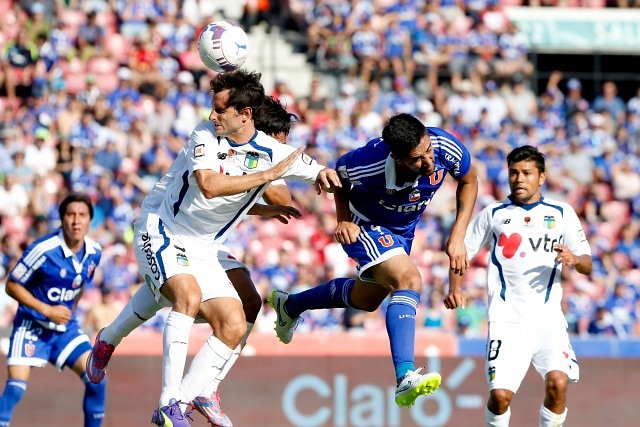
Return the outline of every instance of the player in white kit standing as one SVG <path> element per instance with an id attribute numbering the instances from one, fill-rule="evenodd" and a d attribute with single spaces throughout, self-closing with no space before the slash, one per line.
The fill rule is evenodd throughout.
<path id="1" fill-rule="evenodd" d="M 195 127 L 188 143 L 175 160 L 168 173 L 173 177 L 156 212 L 147 212 L 135 225 L 135 252 L 141 274 L 159 302 L 173 306 L 164 330 L 162 388 L 159 405 L 152 418 L 153 424 L 179 427 L 190 426 L 185 415 L 186 406 L 217 376 L 234 353 L 246 331 L 246 324 L 241 302 L 218 259 L 219 245 L 261 197 L 269 183 L 279 178 L 289 178 L 315 183 L 318 188 L 340 185 L 336 172 L 318 164 L 299 149 L 295 150 L 256 130 L 252 118 L 255 106 L 262 105 L 265 91 L 260 83 L 260 74 L 238 70 L 217 75 L 212 81 L 213 107 L 210 120 Z M 186 375 L 182 376 L 186 360 L 190 330 L 196 315 L 200 315 L 212 326 L 214 333 L 196 354 Z M 98 380 L 105 370 L 92 370 L 95 360 L 102 358 L 100 340 L 98 336 L 95 354 L 88 366 L 92 380 Z"/>
<path id="2" fill-rule="evenodd" d="M 539 422 L 540 427 L 562 426 L 567 416 L 566 397 L 569 382 L 579 380 L 578 364 L 567 333 L 567 323 L 561 308 L 562 290 L 561 279 L 563 266 L 574 268 L 578 273 L 589 275 L 592 269 L 591 251 L 577 214 L 568 203 L 546 198 L 541 195 L 541 188 L 545 181 L 545 158 L 535 147 L 524 146 L 514 149 L 507 157 L 509 183 L 511 194 L 507 199 L 487 206 L 469 224 L 465 240 L 469 259 L 473 258 L 483 246 L 489 245 L 490 249 L 487 278 L 489 327 L 485 365 L 490 394 L 485 412 L 487 426 L 505 427 L 509 425 L 511 401 L 532 363 L 545 382 L 545 399 L 540 409 Z M 450 291 L 444 302 L 447 308 L 465 307 L 461 297 L 461 275 L 450 275 Z"/>

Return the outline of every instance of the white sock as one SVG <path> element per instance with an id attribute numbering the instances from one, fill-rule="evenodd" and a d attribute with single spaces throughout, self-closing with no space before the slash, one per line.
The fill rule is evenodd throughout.
<path id="1" fill-rule="evenodd" d="M 233 353 L 223 368 L 213 381 L 208 385 L 205 388 L 199 395 L 209 397 L 216 391 L 218 387 L 221 382 L 226 376 L 239 357 L 242 351 L 246 345 L 248 337 L 252 330 L 255 324 L 247 322 L 247 331 L 243 337 L 239 345 L 235 348 Z"/>
<path id="2" fill-rule="evenodd" d="M 184 397 L 184 401 L 189 402 L 199 395 L 207 385 L 209 385 L 219 374 L 227 362 L 233 355 L 234 351 L 212 335 L 203 345 L 192 361 L 188 371 L 182 380 L 180 387 L 181 396 Z"/>
<path id="3" fill-rule="evenodd" d="M 184 371 L 188 350 L 189 337 L 194 318 L 178 312 L 171 311 L 168 316 L 164 330 L 163 339 L 163 360 L 162 383 L 162 390 L 159 403 L 160 407 L 168 405 L 171 398 L 180 400 L 180 384 Z"/>
<path id="4" fill-rule="evenodd" d="M 540 427 L 562 427 L 567 415 L 568 409 L 565 407 L 563 414 L 557 414 L 551 411 L 543 405 L 542 405 L 540 409 L 540 413 L 539 424 Z"/>
<path id="5" fill-rule="evenodd" d="M 146 285 L 142 285 L 135 293 L 115 319 L 111 324 L 104 328 L 100 336 L 100 339 L 116 346 L 120 343 L 123 338 L 156 314 L 156 312 L 163 307 L 157 303 L 151 290 Z"/>
<path id="6" fill-rule="evenodd" d="M 485 411 L 486 425 L 488 427 L 508 427 L 510 419 L 511 412 L 509 407 L 506 412 L 500 415 L 496 415 L 492 413 L 489 409 L 485 407 Z"/>

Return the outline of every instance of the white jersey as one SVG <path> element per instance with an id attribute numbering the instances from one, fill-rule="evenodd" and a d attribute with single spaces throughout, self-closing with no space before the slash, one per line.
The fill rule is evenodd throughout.
<path id="1" fill-rule="evenodd" d="M 281 161 L 293 152 L 295 148 L 282 144 L 258 130 L 251 141 L 245 144 L 237 144 L 223 137 L 217 137 L 212 121 L 207 121 L 198 125 L 193 131 L 188 143 L 178 155 L 167 172 L 154 187 L 144 200 L 143 209 L 157 212 L 161 220 L 173 233 L 195 238 L 208 245 L 214 245 L 223 242 L 229 233 L 246 215 L 248 211 L 261 197 L 269 183 L 257 187 L 236 195 L 215 197 L 211 199 L 205 198 L 198 186 L 193 174 L 195 170 L 208 169 L 235 176 L 264 171 Z M 314 183 L 318 174 L 324 167 L 303 153 L 282 177 Z"/>
<path id="2" fill-rule="evenodd" d="M 580 222 L 574 210 L 569 204 L 542 197 L 539 202 L 522 206 L 514 204 L 510 199 L 489 205 L 470 222 L 465 239 L 469 259 L 473 258 L 483 246 L 490 244 L 490 257 L 488 267 L 488 321 L 509 321 L 514 322 L 547 316 L 553 310 L 559 311 L 562 296 L 561 279 L 562 264 L 554 262 L 557 254 L 552 247 L 557 243 L 565 244 L 575 255 L 590 255 L 591 251 Z"/>

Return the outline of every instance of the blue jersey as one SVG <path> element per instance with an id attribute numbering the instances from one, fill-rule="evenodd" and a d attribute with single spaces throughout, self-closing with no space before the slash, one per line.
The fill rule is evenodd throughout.
<path id="1" fill-rule="evenodd" d="M 37 299 L 49 305 L 66 305 L 72 312 L 71 322 L 75 320 L 74 302 L 76 298 L 86 284 L 91 281 L 102 254 L 101 246 L 92 239 L 85 237 L 84 257 L 80 260 L 76 259 L 76 255 L 66 246 L 61 229 L 39 239 L 27 248 L 10 274 L 11 279 L 22 285 Z M 15 319 L 30 317 L 46 328 L 64 332 L 65 327 L 54 323 L 37 311 L 20 304 Z"/>
<path id="2" fill-rule="evenodd" d="M 409 239 L 413 238 L 415 228 L 423 212 L 443 182 L 446 172 L 458 179 L 463 177 L 469 172 L 471 165 L 471 157 L 469 152 L 455 136 L 439 128 L 426 127 L 433 145 L 435 164 L 435 172 L 429 176 L 419 176 L 415 181 L 396 185 L 395 161 L 390 154 L 390 150 L 381 137 L 372 140 L 364 146 L 339 157 L 336 168 L 343 181 L 348 181 L 351 186 L 350 201 L 350 211 L 358 223 L 364 222 L 385 227 L 392 232 Z"/>

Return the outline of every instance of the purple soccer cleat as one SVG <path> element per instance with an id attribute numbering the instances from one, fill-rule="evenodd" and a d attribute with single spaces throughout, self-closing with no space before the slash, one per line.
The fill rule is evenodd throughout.
<path id="1" fill-rule="evenodd" d="M 158 408 L 153 412 L 151 422 L 152 423 L 158 426 L 171 427 L 191 427 L 187 419 L 193 420 L 190 415 L 191 411 L 183 413 L 179 406 L 181 402 L 174 399 L 171 399 L 168 405 Z"/>

